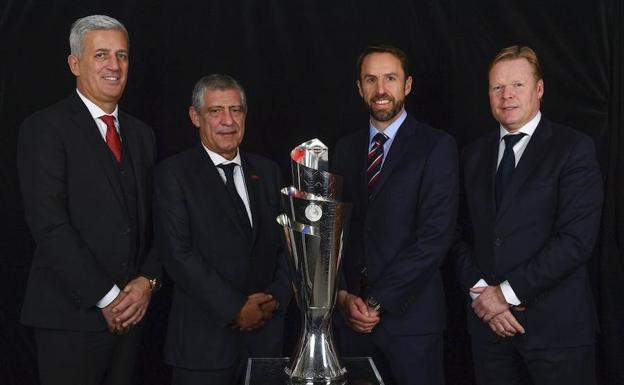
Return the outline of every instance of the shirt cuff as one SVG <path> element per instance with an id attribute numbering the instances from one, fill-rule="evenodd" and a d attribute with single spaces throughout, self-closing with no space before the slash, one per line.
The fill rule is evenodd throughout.
<path id="1" fill-rule="evenodd" d="M 521 302 L 517 296 L 507 280 L 506 280 L 500 284 L 500 287 L 507 303 L 511 304 L 509 305 L 517 306 L 521 304 Z"/>
<path id="2" fill-rule="evenodd" d="M 120 290 L 117 285 L 114 285 L 106 295 L 95 304 L 99 308 L 104 308 L 108 306 L 118 295 L 120 292 Z"/>
<path id="3" fill-rule="evenodd" d="M 473 287 L 473 288 L 480 287 L 484 287 L 488 286 L 487 282 L 483 279 L 480 279 Z M 469 291 L 469 294 L 472 300 L 474 300 L 479 297 L 480 294 L 478 293 L 474 293 Z"/>

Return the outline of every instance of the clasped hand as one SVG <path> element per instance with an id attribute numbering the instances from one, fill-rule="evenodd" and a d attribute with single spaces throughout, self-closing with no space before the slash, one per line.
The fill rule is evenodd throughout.
<path id="1" fill-rule="evenodd" d="M 151 298 L 151 288 L 148 279 L 144 277 L 138 277 L 129 282 L 113 301 L 107 306 L 101 310 L 110 331 L 116 334 L 124 334 L 132 327 L 139 323 L 145 315 Z"/>
<path id="2" fill-rule="evenodd" d="M 245 303 L 238 313 L 234 321 L 233 328 L 237 328 L 243 331 L 251 331 L 260 328 L 270 319 L 277 308 L 278 304 L 277 300 L 270 294 L 260 292 L 249 295 Z"/>
<path id="3" fill-rule="evenodd" d="M 369 309 L 364 300 L 360 297 L 349 293 L 345 290 L 339 290 L 337 300 L 338 307 L 350 328 L 358 332 L 365 333 L 370 333 L 373 329 L 380 321 L 380 312 Z"/>
<path id="4" fill-rule="evenodd" d="M 471 292 L 480 296 L 474 299 L 471 306 L 478 317 L 488 324 L 492 331 L 502 338 L 514 336 L 517 333 L 525 334 L 525 330 L 512 313 L 511 310 L 516 311 L 523 311 L 526 309 L 520 306 L 512 307 L 507 303 L 500 287 L 501 286 L 487 286 L 483 287 L 470 288 Z"/>

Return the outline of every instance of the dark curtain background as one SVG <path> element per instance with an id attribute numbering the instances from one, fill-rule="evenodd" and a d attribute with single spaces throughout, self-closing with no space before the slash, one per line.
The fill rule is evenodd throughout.
<path id="1" fill-rule="evenodd" d="M 479 0 L 411 0 L 361 1 L 284 0 L 123 1 L 3 0 L 0 4 L 0 204 L 2 224 L 0 234 L 0 380 L 8 384 L 37 384 L 35 350 L 30 331 L 17 322 L 34 245 L 24 221 L 15 167 L 17 130 L 23 118 L 72 92 L 75 82 L 67 67 L 69 26 L 76 18 L 95 13 L 110 14 L 125 23 L 131 35 L 131 70 L 121 107 L 155 127 L 161 159 L 194 145 L 197 135 L 186 114 L 193 84 L 200 76 L 214 72 L 230 73 L 247 88 L 249 111 L 244 149 L 276 159 L 289 176 L 288 151 L 295 145 L 316 136 L 331 147 L 341 135 L 366 126 L 367 115 L 355 88 L 354 60 L 366 45 L 385 43 L 402 47 L 411 59 L 414 86 L 406 107 L 411 114 L 454 135 L 460 146 L 497 127 L 488 110 L 486 64 L 500 48 L 514 44 L 529 45 L 537 51 L 545 71 L 545 98 L 541 111 L 550 118 L 582 130 L 595 139 L 606 185 L 606 198 L 601 233 L 591 267 L 602 330 L 599 340 L 599 374 L 604 385 L 624 384 L 624 257 L 624 204 L 623 193 L 624 143 L 622 38 L 623 8 L 621 0 Z M 473 384 L 468 337 L 464 330 L 464 294 L 458 291 L 450 260 L 444 266 L 449 317 L 445 360 L 448 384 Z M 154 299 L 146 323 L 139 370 L 140 384 L 168 384 L 168 370 L 163 366 L 161 353 L 170 299 L 170 285 Z M 297 313 L 291 308 L 287 333 L 290 346 L 298 328 Z"/>

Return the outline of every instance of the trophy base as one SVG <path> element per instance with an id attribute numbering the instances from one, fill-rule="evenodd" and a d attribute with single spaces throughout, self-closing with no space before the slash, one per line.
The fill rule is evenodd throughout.
<path id="1" fill-rule="evenodd" d="M 299 381 L 288 377 L 283 368 L 291 363 L 290 358 L 252 358 L 248 359 L 244 385 L 315 385 L 319 384 L 328 385 L 382 385 L 384 384 L 374 364 L 373 360 L 369 357 L 343 357 L 341 360 L 348 372 L 347 376 L 341 379 L 312 381 L 305 380 Z"/>
<path id="2" fill-rule="evenodd" d="M 333 373 L 326 375 L 319 374 L 306 376 L 307 375 L 299 375 L 290 368 L 285 366 L 284 370 L 285 374 L 289 377 L 289 382 L 294 385 L 323 384 L 329 384 L 336 385 L 345 383 L 347 382 L 342 380 L 346 379 L 347 372 L 346 368 L 342 367 L 337 370 L 337 373 Z"/>

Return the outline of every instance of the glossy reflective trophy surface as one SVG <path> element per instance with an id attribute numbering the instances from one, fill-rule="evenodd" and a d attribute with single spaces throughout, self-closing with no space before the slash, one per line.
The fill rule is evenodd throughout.
<path id="1" fill-rule="evenodd" d="M 341 194 L 342 178 L 328 172 L 328 148 L 319 139 L 313 139 L 300 145 L 291 151 L 293 185 L 282 190 L 282 202 L 285 213 L 279 216 L 277 220 L 283 227 L 289 248 L 292 279 L 297 301 L 302 314 L 302 330 L 298 344 L 289 366 L 285 370 L 293 383 L 339 383 L 346 378 L 346 371 L 337 354 L 332 335 L 332 312 L 335 304 L 338 274 L 341 258 L 345 227 L 349 221 L 351 205 L 340 202 Z"/>

